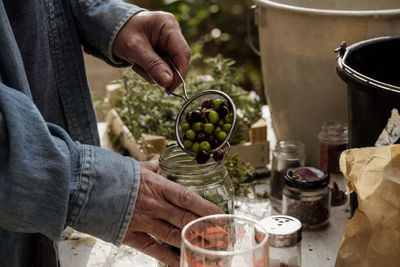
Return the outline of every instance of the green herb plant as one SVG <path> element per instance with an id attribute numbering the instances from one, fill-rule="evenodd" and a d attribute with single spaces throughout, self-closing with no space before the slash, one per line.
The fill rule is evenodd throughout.
<path id="1" fill-rule="evenodd" d="M 261 198 L 268 198 L 268 194 L 269 193 L 265 192 L 261 194 L 256 192 L 256 185 L 263 183 L 263 180 L 254 180 L 254 167 L 249 163 L 242 160 L 237 154 L 232 154 L 226 154 L 225 166 L 232 180 L 234 188 L 235 195 L 240 195 L 245 196 L 254 195 Z"/>
<path id="2" fill-rule="evenodd" d="M 130 69 L 114 82 L 123 84 L 122 90 L 117 100 L 112 101 L 116 110 L 127 127 L 136 139 L 139 141 L 142 133 L 165 136 L 167 140 L 174 141 L 175 139 L 174 131 L 175 121 L 177 113 L 183 104 L 183 100 L 177 97 L 167 95 L 164 88 L 155 85 L 151 85 Z M 231 59 L 227 59 L 220 57 L 214 57 L 203 60 L 207 67 L 204 75 L 190 71 L 186 79 L 187 92 L 189 96 L 201 91 L 214 89 L 222 91 L 231 96 L 238 110 L 238 121 L 236 131 L 232 141 L 232 144 L 248 141 L 248 130 L 252 123 L 256 122 L 261 116 L 261 106 L 262 104 L 257 96 L 246 91 L 237 84 L 235 62 Z M 200 60 L 202 56 L 194 55 L 192 62 Z M 182 88 L 177 88 L 175 92 L 182 94 Z"/>

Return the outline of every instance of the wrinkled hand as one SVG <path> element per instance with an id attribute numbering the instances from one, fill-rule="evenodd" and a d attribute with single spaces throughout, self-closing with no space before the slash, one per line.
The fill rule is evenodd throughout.
<path id="1" fill-rule="evenodd" d="M 181 32 L 180 26 L 171 13 L 156 11 L 143 11 L 133 16 L 124 26 L 117 35 L 113 45 L 113 53 L 117 56 L 133 64 L 133 70 L 143 77 L 150 83 L 156 83 L 166 88 L 171 92 L 180 84 L 180 80 L 176 73 L 172 70 L 165 60 L 162 59 L 155 51 L 160 51 L 169 57 L 182 75 L 186 78 L 191 52 Z"/>
<path id="2" fill-rule="evenodd" d="M 176 247 L 180 247 L 181 235 L 181 229 L 188 223 L 193 220 L 203 216 L 219 213 L 223 213 L 221 209 L 201 197 L 197 194 L 176 183 L 170 181 L 155 173 L 159 166 L 153 162 L 141 162 L 141 179 L 140 186 L 133 215 L 123 242 L 125 244 L 133 247 L 171 266 L 179 266 L 179 255 L 174 252 L 170 249 L 160 244 L 154 237 L 166 243 Z"/>

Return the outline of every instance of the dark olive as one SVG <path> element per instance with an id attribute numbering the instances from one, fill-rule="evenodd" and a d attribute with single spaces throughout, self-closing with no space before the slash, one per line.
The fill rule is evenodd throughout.
<path id="1" fill-rule="evenodd" d="M 213 158 L 215 161 L 219 161 L 223 159 L 224 155 L 223 151 L 219 149 L 218 149 L 214 151 L 213 154 Z"/>
<path id="2" fill-rule="evenodd" d="M 209 142 L 211 146 L 212 150 L 213 149 L 219 146 L 219 143 L 217 139 L 215 138 L 209 141 Z"/>
<path id="3" fill-rule="evenodd" d="M 215 105 L 214 104 L 213 100 L 209 99 L 208 99 L 203 102 L 201 107 L 204 108 L 209 109 L 207 108 L 211 108 Z"/>
<path id="4" fill-rule="evenodd" d="M 189 111 L 186 115 L 186 121 L 187 123 L 192 124 L 192 118 L 191 114 L 192 116 L 192 111 Z"/>
<path id="5" fill-rule="evenodd" d="M 203 132 L 199 132 L 196 137 L 196 141 L 200 143 L 201 142 L 206 140 L 206 134 Z"/>
<path id="6" fill-rule="evenodd" d="M 200 111 L 196 110 L 194 111 L 192 111 L 191 116 L 191 120 L 194 122 L 192 123 L 199 122 L 201 121 L 201 115 L 202 115 Z"/>
<path id="7" fill-rule="evenodd" d="M 229 105 L 227 101 L 225 101 L 220 104 L 219 115 L 220 115 L 222 119 L 223 118 L 229 113 L 230 113 L 230 109 Z"/>
<path id="8" fill-rule="evenodd" d="M 209 159 L 210 158 L 210 154 L 207 152 L 203 150 L 200 150 L 196 155 L 196 161 L 200 164 L 206 163 Z"/>

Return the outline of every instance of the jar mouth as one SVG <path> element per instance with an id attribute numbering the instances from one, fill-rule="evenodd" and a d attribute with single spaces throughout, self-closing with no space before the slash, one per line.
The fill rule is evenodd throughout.
<path id="1" fill-rule="evenodd" d="M 290 159 L 297 160 L 297 158 L 302 156 L 305 155 L 305 147 L 303 143 L 299 141 L 295 140 L 280 140 L 277 144 L 274 153 L 275 156 L 279 158 L 284 158 L 290 160 Z"/>
<path id="2" fill-rule="evenodd" d="M 318 137 L 321 141 L 342 142 L 347 143 L 348 141 L 348 127 L 344 122 L 338 121 L 325 121 L 322 126 L 321 128 L 321 132 L 319 133 Z"/>
<path id="3" fill-rule="evenodd" d="M 219 170 L 223 166 L 224 160 L 216 162 L 212 158 L 207 162 L 203 164 L 198 164 L 195 158 L 185 153 L 178 145 L 174 145 L 164 149 L 161 153 L 159 159 L 160 168 L 166 170 L 171 170 L 175 173 L 184 175 L 191 174 L 198 175 L 206 173 L 212 173 Z"/>

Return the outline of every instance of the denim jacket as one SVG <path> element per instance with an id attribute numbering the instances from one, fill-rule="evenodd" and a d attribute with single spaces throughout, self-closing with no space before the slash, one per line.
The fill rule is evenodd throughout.
<path id="1" fill-rule="evenodd" d="M 114 66 L 126 64 L 112 56 L 112 45 L 116 35 L 129 18 L 142 9 L 119 0 L 44 0 L 47 15 L 48 31 L 52 59 L 57 81 L 57 86 L 67 121 L 68 133 L 54 124 L 46 123 L 33 103 L 22 60 L 2 0 L 0 0 L 0 266 L 10 267 L 27 266 L 57 266 L 56 244 L 66 226 L 92 235 L 117 245 L 121 243 L 133 212 L 140 180 L 139 164 L 134 160 L 99 148 L 99 141 L 94 110 L 84 69 L 81 46 L 88 52 L 103 59 Z"/>

